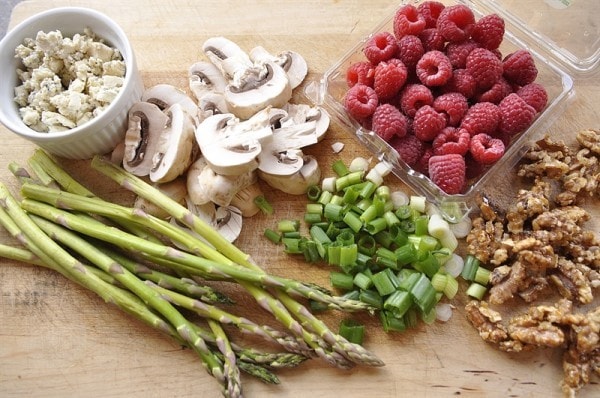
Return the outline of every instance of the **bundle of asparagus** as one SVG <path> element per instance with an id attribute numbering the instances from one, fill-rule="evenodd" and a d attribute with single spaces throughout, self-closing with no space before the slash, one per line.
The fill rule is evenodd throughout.
<path id="1" fill-rule="evenodd" d="M 310 311 L 302 301 L 313 300 L 333 309 L 345 311 L 373 311 L 370 307 L 361 302 L 334 295 L 319 286 L 269 274 L 251 260 L 249 256 L 188 210 L 147 183 L 101 157 L 92 159 L 92 167 L 125 188 L 162 208 L 176 220 L 198 234 L 194 236 L 171 223 L 149 215 L 138 209 L 109 202 L 96 196 L 62 169 L 57 162 L 41 150 L 36 150 L 29 162 L 32 173 L 20 165 L 11 164 L 10 169 L 21 182 L 21 200 L 0 182 L 0 224 L 22 244 L 23 248 L 0 244 L 0 256 L 52 269 L 96 293 L 106 301 L 115 305 L 195 351 L 206 369 L 222 386 L 223 396 L 242 397 L 240 371 L 245 372 L 267 383 L 280 383 L 273 370 L 295 366 L 308 358 L 320 357 L 332 365 L 346 369 L 355 365 L 382 366 L 382 361 L 360 345 L 354 344 L 329 329 L 327 325 Z M 207 285 L 204 281 L 225 281 L 237 283 L 279 322 L 280 328 L 259 324 L 224 309 L 227 297 Z M 233 341 L 223 325 L 233 325 L 243 332 L 252 334 L 280 346 L 282 351 L 269 352 L 243 347 Z M 199 316 L 192 319 L 184 311 L 190 311 Z"/>

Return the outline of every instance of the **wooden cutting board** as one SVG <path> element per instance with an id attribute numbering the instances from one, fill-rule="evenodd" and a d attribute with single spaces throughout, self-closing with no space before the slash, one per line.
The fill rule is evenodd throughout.
<path id="1" fill-rule="evenodd" d="M 55 273 L 0 259 L 0 397 L 219 397 L 218 385 L 204 370 L 195 355 Z M 11 18 L 11 27 L 32 14 L 54 7 L 69 5 L 87 6 L 106 13 L 120 24 L 131 39 L 146 86 L 166 82 L 185 89 L 187 68 L 201 58 L 200 45 L 206 38 L 220 35 L 230 38 L 246 50 L 258 44 L 273 51 L 292 49 L 302 54 L 310 66 L 309 80 L 316 78 L 338 59 L 360 38 L 372 30 L 396 5 L 395 1 L 292 0 L 288 1 L 210 1 L 140 0 L 118 1 L 30 0 L 17 5 Z M 280 386 L 268 386 L 244 376 L 244 390 L 247 397 L 338 397 L 459 396 L 516 397 L 561 396 L 558 384 L 562 377 L 561 352 L 549 350 L 510 355 L 496 350 L 485 344 L 464 317 L 465 295 L 461 294 L 453 301 L 457 309 L 449 322 L 420 327 L 402 334 L 387 334 L 381 331 L 377 318 L 361 317 L 369 329 L 365 345 L 386 363 L 386 367 L 375 369 L 359 367 L 349 371 L 336 370 L 316 358 L 295 369 L 278 372 L 282 382 Z M 328 285 L 328 267 L 306 264 L 285 254 L 262 237 L 260 233 L 280 219 L 301 217 L 305 199 L 274 192 L 265 187 L 269 199 L 276 209 L 273 217 L 257 216 L 244 222 L 244 233 L 236 243 L 271 273 Z M 598 77 L 576 83 L 577 97 L 549 133 L 555 136 L 571 136 L 581 128 L 598 128 Z M 333 123 L 325 141 L 310 149 L 327 173 L 334 159 L 370 155 L 338 123 Z M 6 166 L 13 160 L 24 165 L 34 146 L 14 136 L 2 127 L 0 131 L 0 180 L 17 187 Z M 87 161 L 64 162 L 64 166 L 95 192 L 121 201 L 128 201 L 132 197 L 90 170 Z M 499 189 L 487 189 L 510 201 L 513 175 L 509 173 Z M 256 308 L 242 306 L 245 315 L 251 319 L 265 317 Z M 330 145 L 338 140 L 346 145 L 341 155 L 333 155 Z M 598 384 L 592 384 L 581 393 L 581 397 L 597 396 Z M 323 318 L 335 329 L 341 315 L 333 314 Z M 407 188 L 394 177 L 385 182 L 395 188 Z M 589 206 L 596 218 L 600 215 L 596 202 Z M 2 230 L 0 241 L 11 242 Z M 305 101 L 297 92 L 294 100 Z M 600 231 L 597 219 L 593 229 Z"/>

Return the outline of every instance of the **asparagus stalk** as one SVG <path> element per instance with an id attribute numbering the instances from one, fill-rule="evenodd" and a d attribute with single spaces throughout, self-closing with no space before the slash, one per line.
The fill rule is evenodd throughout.
<path id="1" fill-rule="evenodd" d="M 54 190 L 39 185 L 24 183 L 21 190 L 23 197 L 50 204 L 55 208 L 73 210 L 101 215 L 146 226 L 168 236 L 172 239 L 179 242 L 196 254 L 200 254 L 210 260 L 220 263 L 226 276 L 238 278 L 244 281 L 257 283 L 261 277 L 252 272 L 243 272 L 244 268 L 237 266 L 237 274 L 229 273 L 235 265 L 232 261 L 198 239 L 186 233 L 163 220 L 158 219 L 139 210 L 107 202 L 97 198 L 90 198 Z M 291 294 L 300 295 L 307 298 L 324 303 L 333 308 L 351 311 L 373 310 L 370 306 L 359 301 L 333 296 L 324 289 L 315 287 L 314 285 L 268 275 L 257 266 L 252 265 L 253 270 L 260 272 L 265 282 L 272 286 L 280 288 Z M 149 250 L 138 248 L 143 253 L 153 253 Z M 244 264 L 251 264 L 246 260 Z"/>
<path id="2" fill-rule="evenodd" d="M 241 391 L 235 389 L 236 380 L 229 380 L 224 372 L 222 362 L 213 353 L 202 338 L 196 332 L 189 321 L 166 300 L 147 286 L 133 274 L 98 248 L 83 239 L 78 235 L 66 229 L 43 218 L 31 215 L 31 219 L 49 236 L 82 255 L 101 269 L 113 276 L 131 291 L 166 318 L 175 328 L 180 336 L 199 355 L 208 371 L 224 388 L 224 395 L 231 397 L 241 396 Z M 235 395 L 229 395 L 232 391 Z"/>
<path id="3" fill-rule="evenodd" d="M 106 302 L 115 304 L 126 312 L 135 316 L 155 328 L 178 339 L 176 331 L 160 317 L 152 312 L 135 296 L 126 291 L 104 281 L 90 271 L 90 267 L 87 267 L 44 234 L 30 218 L 20 209 L 18 204 L 4 185 L 0 182 L 0 222 L 5 229 L 25 246 L 36 257 L 44 264 L 84 287 L 96 293 Z"/>
<path id="4" fill-rule="evenodd" d="M 228 382 L 227 387 L 228 388 L 227 395 L 231 397 L 237 396 L 241 397 L 241 386 L 240 371 L 236 360 L 236 356 L 232 348 L 228 337 L 218 322 L 209 319 L 208 322 L 210 328 L 215 336 L 215 340 L 218 350 L 222 354 L 221 361 L 223 364 L 223 371 Z"/>

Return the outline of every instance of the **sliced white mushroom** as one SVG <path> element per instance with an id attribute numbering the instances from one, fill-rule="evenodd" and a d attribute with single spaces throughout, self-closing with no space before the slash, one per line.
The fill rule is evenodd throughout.
<path id="1" fill-rule="evenodd" d="M 195 101 L 186 93 L 182 90 L 172 85 L 162 83 L 164 84 L 158 84 L 146 89 L 142 94 L 141 101 L 152 103 L 158 106 L 163 111 L 177 103 L 181 105 L 184 111 L 186 111 L 194 120 L 196 122 L 198 110 L 198 107 Z"/>
<path id="2" fill-rule="evenodd" d="M 218 67 L 210 62 L 200 61 L 191 65 L 188 71 L 189 86 L 192 93 L 198 102 L 208 93 L 223 93 L 228 82 L 227 80 Z"/>
<path id="3" fill-rule="evenodd" d="M 160 184 L 154 184 L 154 187 L 173 200 L 181 204 L 185 204 L 185 199 L 187 195 L 186 180 L 184 177 L 180 177 L 168 182 Z M 142 210 L 146 213 L 162 219 L 166 219 L 169 218 L 169 213 L 165 211 L 162 207 L 158 206 L 142 197 L 137 197 L 134 202 L 134 207 Z"/>
<path id="4" fill-rule="evenodd" d="M 258 114 L 253 118 L 243 121 L 231 114 L 217 114 L 204 119 L 196 130 L 196 140 L 206 161 L 216 173 L 226 175 L 239 175 L 257 168 L 258 164 L 257 157 L 262 149 L 261 141 L 272 135 L 272 130 L 268 122 L 268 110 Z"/>
<path id="5" fill-rule="evenodd" d="M 130 109 L 128 115 L 128 128 L 125 135 L 125 144 L 123 162 L 123 167 L 128 171 L 137 176 L 145 176 L 149 174 L 153 167 L 153 156 L 160 140 L 160 136 L 164 128 L 168 122 L 168 117 L 157 105 L 146 102 L 136 102 Z"/>
<path id="6" fill-rule="evenodd" d="M 234 196 L 231 201 L 230 205 L 238 208 L 241 212 L 243 217 L 251 217 L 258 213 L 260 209 L 256 203 L 256 199 L 264 196 L 263 192 L 258 181 L 257 181 L 239 190 Z"/>
<path id="7" fill-rule="evenodd" d="M 220 206 L 226 206 L 230 205 L 232 199 L 238 191 L 256 182 L 257 174 L 253 171 L 248 171 L 239 175 L 229 176 L 219 174 L 214 171 L 202 155 L 189 168 L 187 174 L 187 187 L 188 195 L 192 203 L 199 205 L 212 202 Z"/>
<path id="8" fill-rule="evenodd" d="M 234 242 L 239 236 L 241 232 L 243 220 L 241 211 L 233 206 L 222 206 L 217 208 L 216 213 L 216 228 L 221 235 L 231 242 Z"/>
<path id="9" fill-rule="evenodd" d="M 310 186 L 319 184 L 321 176 L 321 170 L 316 159 L 310 155 L 306 155 L 303 160 L 303 166 L 294 174 L 286 176 L 270 173 L 259 169 L 258 172 L 259 177 L 272 187 L 289 194 L 296 195 L 305 194 L 307 190 Z"/>
<path id="10" fill-rule="evenodd" d="M 255 63 L 260 62 L 274 62 L 284 69 L 287 75 L 292 89 L 298 87 L 304 80 L 308 72 L 308 65 L 304 58 L 298 53 L 290 50 L 274 55 L 269 52 L 262 46 L 257 46 L 250 50 L 249 55 L 250 59 Z"/>
<path id="11" fill-rule="evenodd" d="M 224 94 L 215 92 L 211 92 L 206 94 L 199 100 L 198 107 L 199 108 L 198 115 L 201 122 L 208 117 L 213 115 L 218 114 L 230 113 L 227 103 L 225 99 Z"/>
<path id="12" fill-rule="evenodd" d="M 224 94 L 230 111 L 240 118 L 247 119 L 259 111 L 270 105 L 274 107 L 282 107 L 291 99 L 292 89 L 285 70 L 273 61 L 253 63 L 245 52 L 235 43 L 223 37 L 215 37 L 207 40 L 203 46 L 203 50 L 212 63 L 219 68 L 228 81 Z"/>
<path id="13" fill-rule="evenodd" d="M 153 167 L 148 174 L 151 181 L 160 183 L 170 181 L 183 174 L 192 163 L 193 159 L 195 140 L 195 124 L 192 118 L 183 108 L 179 103 L 175 103 L 164 112 L 168 118 L 168 122 L 160 136 L 153 158 Z"/>
<path id="14" fill-rule="evenodd" d="M 289 114 L 289 122 L 296 124 L 311 121 L 315 121 L 315 130 L 319 141 L 322 139 L 329 127 L 330 121 L 330 117 L 328 113 L 324 108 L 316 106 L 312 106 L 305 104 L 298 104 L 288 103 L 282 108 Z"/>

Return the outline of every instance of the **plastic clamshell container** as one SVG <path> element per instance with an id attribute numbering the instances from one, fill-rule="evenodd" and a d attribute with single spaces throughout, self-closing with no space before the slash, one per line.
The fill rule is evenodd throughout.
<path id="1" fill-rule="evenodd" d="M 436 186 L 428 177 L 413 169 L 400 159 L 396 150 L 370 130 L 366 129 L 357 121 L 347 113 L 344 107 L 344 98 L 348 88 L 346 81 L 346 72 L 349 66 L 358 61 L 366 60 L 363 51 L 364 46 L 371 36 L 378 32 L 385 31 L 393 32 L 393 20 L 395 12 L 385 18 L 376 28 L 348 50 L 344 56 L 330 67 L 319 80 L 307 86 L 305 92 L 306 96 L 316 104 L 325 107 L 342 127 L 351 132 L 377 159 L 390 163 L 394 174 L 418 194 L 422 195 L 440 207 L 448 220 L 457 220 L 467 215 L 475 205 L 477 194 L 488 181 L 496 176 L 499 170 L 506 170 L 515 166 L 533 142 L 541 138 L 562 113 L 574 93 L 572 75 L 564 64 L 556 60 L 552 50 L 542 46 L 529 34 L 524 34 L 528 29 L 523 26 L 514 26 L 519 20 L 513 16 L 509 18 L 498 3 L 515 3 L 516 8 L 526 3 L 527 7 L 533 7 L 530 3 L 543 3 L 543 0 L 527 2 L 504 0 L 491 1 L 479 0 L 466 1 L 460 0 L 438 0 L 446 6 L 461 4 L 469 6 L 477 19 L 495 12 L 505 19 L 505 37 L 499 49 L 504 57 L 519 49 L 527 49 L 533 54 L 538 71 L 536 82 L 544 86 L 548 94 L 548 102 L 546 107 L 536 118 L 533 124 L 524 132 L 514 139 L 506 149 L 504 156 L 477 178 L 469 181 L 466 190 L 461 194 L 449 195 Z M 406 4 L 418 5 L 424 1 L 403 0 L 396 9 Z"/>

